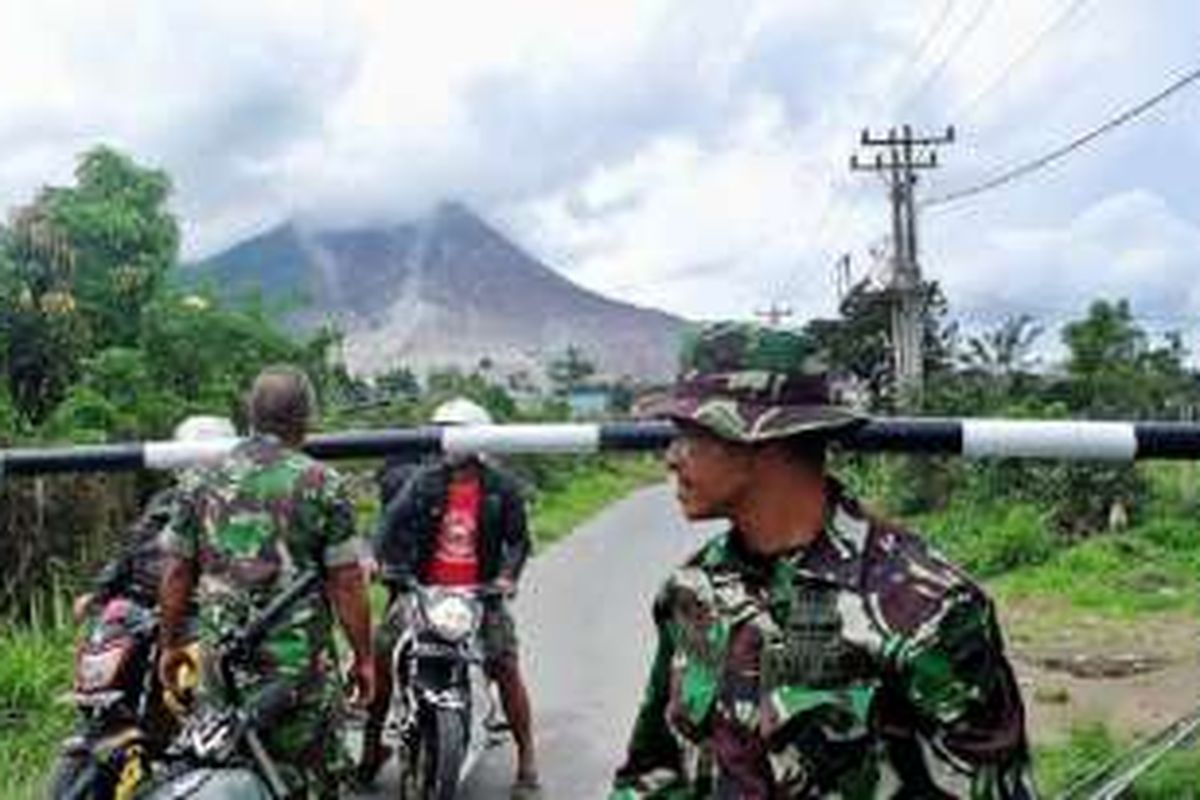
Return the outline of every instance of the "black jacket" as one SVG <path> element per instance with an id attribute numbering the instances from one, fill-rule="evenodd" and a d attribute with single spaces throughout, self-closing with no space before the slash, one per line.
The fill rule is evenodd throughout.
<path id="1" fill-rule="evenodd" d="M 148 501 L 144 511 L 126 532 L 128 543 L 117 556 L 103 566 L 93 581 L 93 592 L 97 601 L 105 601 L 113 597 L 124 596 L 149 606 L 156 606 L 163 565 L 163 556 L 159 544 L 159 535 L 169 520 L 177 497 L 177 488 L 172 487 L 159 491 Z"/>
<path id="2" fill-rule="evenodd" d="M 419 469 L 384 509 L 375 537 L 375 550 L 385 583 L 400 585 L 420 580 L 433 555 L 444 512 L 452 467 L 440 463 Z M 484 461 L 475 460 L 471 462 L 479 472 L 482 489 L 477 547 L 481 581 L 490 582 L 502 575 L 518 580 L 531 549 L 524 500 L 516 480 L 496 467 Z"/>

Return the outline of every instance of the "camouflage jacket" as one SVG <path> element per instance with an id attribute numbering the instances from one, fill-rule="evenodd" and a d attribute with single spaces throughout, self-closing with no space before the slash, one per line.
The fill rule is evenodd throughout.
<path id="1" fill-rule="evenodd" d="M 324 569 L 354 562 L 360 556 L 360 544 L 355 533 L 352 507 L 340 476 L 333 470 L 303 454 L 286 449 L 273 437 L 255 437 L 239 445 L 221 465 L 188 473 L 182 483 L 174 513 L 161 538 L 164 551 L 193 561 L 197 571 L 201 645 L 210 645 L 224 632 L 247 621 L 298 575 L 310 569 Z M 325 671 L 332 644 L 331 611 L 322 599 L 310 604 L 298 606 L 291 619 L 266 638 L 247 677 L 253 683 L 276 677 L 311 679 Z"/>
<path id="2" fill-rule="evenodd" d="M 712 540 L 667 581 L 654 606 L 659 643 L 625 764 L 618 770 L 611 800 L 643 798 L 841 798 L 914 797 L 1032 798 L 1022 704 L 990 602 L 975 584 L 911 533 L 870 517 L 832 481 L 823 534 L 804 549 L 772 559 L 757 558 L 740 545 L 735 531 Z"/>

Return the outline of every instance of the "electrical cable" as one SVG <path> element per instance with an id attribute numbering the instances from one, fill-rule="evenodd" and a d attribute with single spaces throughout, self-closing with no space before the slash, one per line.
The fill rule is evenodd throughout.
<path id="1" fill-rule="evenodd" d="M 1161 102 L 1200 79 L 1200 68 L 1196 68 L 1178 79 L 1151 97 L 1127 109 L 1064 145 L 1036 158 L 1006 170 L 993 177 L 973 185 L 930 198 L 919 203 L 921 208 L 931 208 L 945 205 L 1001 187 L 1018 179 L 1046 167 L 1080 149 L 1101 136 L 1142 115 Z"/>
<path id="2" fill-rule="evenodd" d="M 1072 0 L 1067 6 L 1048 26 L 1044 28 L 1013 58 L 1006 64 L 984 88 L 952 111 L 948 117 L 957 123 L 970 118 L 969 112 L 978 107 L 981 102 L 991 95 L 1005 83 L 1007 79 L 1036 53 L 1046 41 L 1081 10 L 1091 0 Z"/>
<path id="3" fill-rule="evenodd" d="M 897 113 L 902 114 L 910 108 L 915 100 L 921 96 L 929 87 L 933 85 L 975 32 L 993 6 L 995 0 L 983 0 L 977 8 L 974 14 L 968 22 L 961 30 L 944 57 L 938 62 L 917 87 L 910 92 L 897 108 Z"/>

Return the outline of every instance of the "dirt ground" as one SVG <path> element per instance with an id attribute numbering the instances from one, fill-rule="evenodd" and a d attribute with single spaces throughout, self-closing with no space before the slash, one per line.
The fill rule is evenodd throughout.
<path id="1" fill-rule="evenodd" d="M 1035 744 L 1053 745 L 1063 740 L 1072 727 L 1095 722 L 1103 723 L 1118 739 L 1139 738 L 1161 729 L 1200 704 L 1200 621 L 1180 613 L 1167 613 L 1140 618 L 1134 623 L 1081 614 L 1054 600 L 1015 601 L 1003 605 L 1001 615 L 1009 649 L 1025 698 L 1031 736 Z"/>

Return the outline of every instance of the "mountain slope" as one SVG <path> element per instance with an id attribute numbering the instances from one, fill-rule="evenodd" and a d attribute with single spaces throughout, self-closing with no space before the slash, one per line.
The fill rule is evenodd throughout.
<path id="1" fill-rule="evenodd" d="M 462 205 L 444 204 L 422 221 L 392 227 L 316 232 L 290 222 L 226 250 L 195 267 L 194 279 L 209 281 L 230 295 L 258 288 L 266 299 L 294 302 L 293 322 L 306 328 L 333 319 L 347 334 L 347 360 L 354 371 L 371 373 L 399 365 L 424 367 L 449 364 L 472 367 L 486 356 L 504 370 L 534 370 L 570 345 L 579 346 L 604 374 L 659 380 L 670 375 L 682 320 L 668 314 L 615 301 L 585 290 L 534 259 Z"/>

